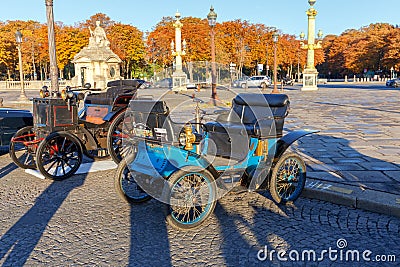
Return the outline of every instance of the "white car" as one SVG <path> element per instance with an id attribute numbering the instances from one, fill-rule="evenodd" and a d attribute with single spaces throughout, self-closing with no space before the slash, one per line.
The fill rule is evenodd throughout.
<path id="1" fill-rule="evenodd" d="M 265 88 L 270 86 L 271 85 L 271 81 L 270 77 L 266 76 L 251 76 L 253 77 L 249 77 L 247 80 L 241 81 L 240 86 L 240 87 L 245 88 L 252 87 L 256 87 Z"/>

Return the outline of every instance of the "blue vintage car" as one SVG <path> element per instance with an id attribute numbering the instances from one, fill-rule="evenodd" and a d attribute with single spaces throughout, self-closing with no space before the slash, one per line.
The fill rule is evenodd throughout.
<path id="1" fill-rule="evenodd" d="M 284 119 L 288 115 L 290 102 L 287 95 L 282 94 L 240 93 L 233 98 L 231 108 L 219 114 L 216 119 L 203 123 L 198 119 L 184 123 L 173 120 L 173 110 L 180 114 L 191 113 L 183 106 L 171 109 L 167 105 L 167 101 L 132 99 L 125 115 L 124 140 L 126 147 L 131 146 L 130 152 L 119 165 L 114 180 L 116 191 L 122 199 L 131 203 L 138 203 L 146 201 L 153 197 L 167 204 L 167 221 L 179 229 L 192 229 L 201 225 L 214 210 L 217 199 L 231 191 L 237 192 L 269 190 L 273 199 L 278 203 L 294 201 L 300 196 L 306 182 L 306 166 L 301 156 L 287 150 L 293 142 L 316 131 L 297 130 L 283 135 Z M 198 105 L 195 109 L 196 118 L 200 118 Z"/>
<path id="2" fill-rule="evenodd" d="M 16 109 L 8 108 L 0 108 L 0 145 L 3 149 L 6 146 L 8 146 L 13 135 L 20 129 L 26 126 L 33 126 L 33 117 L 31 112 L 27 110 Z"/>

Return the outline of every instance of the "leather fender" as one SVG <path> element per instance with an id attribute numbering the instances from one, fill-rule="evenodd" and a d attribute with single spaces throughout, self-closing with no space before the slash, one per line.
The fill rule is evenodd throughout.
<path id="1" fill-rule="evenodd" d="M 280 158 L 287 149 L 292 144 L 296 141 L 305 136 L 319 132 L 320 131 L 318 131 L 298 130 L 300 131 L 294 131 L 287 134 L 277 141 L 274 159 L 277 160 Z"/>

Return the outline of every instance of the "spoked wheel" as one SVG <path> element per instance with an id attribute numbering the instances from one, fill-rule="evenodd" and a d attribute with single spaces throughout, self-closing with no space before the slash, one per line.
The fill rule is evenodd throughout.
<path id="1" fill-rule="evenodd" d="M 298 155 L 294 154 L 286 154 L 281 157 L 273 169 L 270 186 L 270 192 L 274 200 L 278 203 L 282 203 L 290 201 L 295 201 L 300 195 L 305 185 L 306 177 L 306 167 L 304 162 Z"/>
<path id="2" fill-rule="evenodd" d="M 123 138 L 128 137 L 128 134 L 124 134 L 123 130 L 132 128 L 131 122 L 129 117 L 125 118 L 125 111 L 116 117 L 111 124 L 107 136 L 107 143 L 108 151 L 111 157 L 115 163 L 118 163 L 131 152 L 132 147 L 127 144 L 123 142 Z"/>
<path id="3" fill-rule="evenodd" d="M 41 142 L 38 148 L 36 157 L 37 167 L 43 175 L 47 178 L 55 180 L 63 180 L 73 175 L 78 169 L 82 161 L 82 148 L 79 140 L 73 135 L 66 132 L 54 132 Z"/>
<path id="4" fill-rule="evenodd" d="M 10 156 L 16 165 L 22 168 L 27 169 L 36 169 L 35 156 L 35 151 L 39 142 L 35 143 L 35 134 L 32 126 L 27 126 L 17 131 L 10 142 L 10 146 L 9 150 Z"/>
<path id="5" fill-rule="evenodd" d="M 200 171 L 194 170 L 178 170 L 170 176 L 171 187 L 169 209 L 167 216 L 167 221 L 176 228 L 188 230 L 193 229 L 201 225 L 212 213 L 216 204 L 216 184 L 213 176 L 209 171 L 205 170 Z"/>
<path id="6" fill-rule="evenodd" d="M 124 200 L 130 203 L 141 203 L 150 200 L 151 196 L 144 191 L 137 183 L 135 179 L 135 172 L 130 170 L 128 166 L 134 159 L 136 155 L 131 155 L 121 161 L 118 166 L 116 175 L 114 177 L 114 185 L 117 192 L 120 197 Z"/>

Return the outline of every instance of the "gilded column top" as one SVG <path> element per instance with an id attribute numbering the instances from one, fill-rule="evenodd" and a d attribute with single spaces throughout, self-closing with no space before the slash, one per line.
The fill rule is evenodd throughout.
<path id="1" fill-rule="evenodd" d="M 315 8 L 311 8 L 307 10 L 306 13 L 309 17 L 314 17 L 318 14 L 317 10 L 313 9 Z"/>

